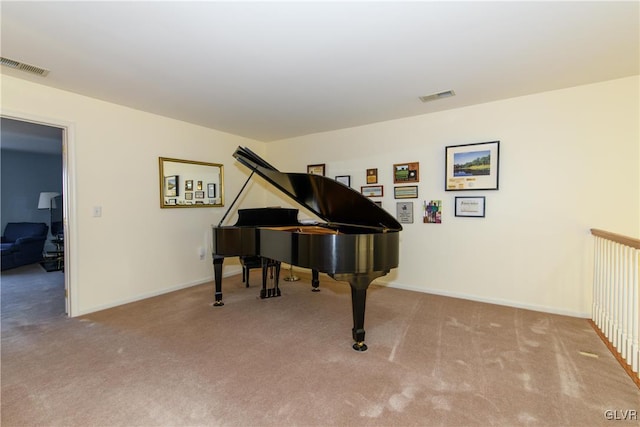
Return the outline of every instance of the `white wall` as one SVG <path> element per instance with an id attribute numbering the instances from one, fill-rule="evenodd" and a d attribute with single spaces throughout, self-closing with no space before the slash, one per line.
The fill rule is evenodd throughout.
<path id="1" fill-rule="evenodd" d="M 227 205 L 248 176 L 231 156 L 238 145 L 247 145 L 260 154 L 264 152 L 264 144 L 232 135 L 36 84 L 2 75 L 2 115 L 67 125 L 70 131 L 68 169 L 72 182 L 65 195 L 72 208 L 69 218 L 71 237 L 66 273 L 71 279 L 71 314 L 78 315 L 152 295 L 211 280 L 213 276 L 209 244 L 211 224 L 217 224 L 227 208 L 159 209 L 159 156 L 224 164 Z M 237 264 L 229 259 L 226 274 L 240 271 Z M 93 217 L 93 206 L 102 206 L 102 218 Z M 206 246 L 207 259 L 200 261 L 198 249 Z M 247 204 L 260 205 L 249 195 L 245 195 Z M 264 198 L 259 192 L 255 197 Z"/>
<path id="2" fill-rule="evenodd" d="M 307 164 L 326 163 L 326 176 L 351 175 L 352 187 L 359 189 L 365 182 L 366 168 L 378 168 L 380 184 L 384 185 L 383 207 L 395 215 L 392 170 L 393 163 L 420 161 L 419 199 L 414 199 L 414 224 L 406 224 L 401 234 L 400 267 L 381 280 L 398 287 L 586 317 L 590 313 L 592 265 L 590 228 L 599 228 L 635 237 L 640 237 L 640 141 L 639 80 L 638 76 L 628 78 L 353 128 L 301 137 L 267 144 L 268 160 L 282 171 L 305 172 Z M 444 192 L 444 159 L 446 146 L 491 141 L 500 140 L 500 187 L 498 191 Z M 454 217 L 454 197 L 463 195 L 486 195 L 486 219 Z M 443 200 L 443 224 L 422 224 L 421 202 L 434 199 Z M 269 204 L 287 204 L 284 200 L 274 197 Z"/>
<path id="3" fill-rule="evenodd" d="M 225 164 L 225 200 L 228 207 L 247 177 L 247 171 L 230 156 L 238 145 L 247 145 L 283 171 L 306 171 L 306 164 L 327 163 L 327 176 L 350 174 L 354 189 L 364 185 L 366 168 L 379 169 L 379 182 L 385 186 L 384 207 L 395 214 L 391 166 L 395 163 L 420 161 L 419 199 L 415 199 L 415 224 L 407 224 L 401 234 L 400 267 L 384 278 L 391 286 L 582 316 L 589 312 L 592 264 L 590 228 L 594 227 L 636 237 L 640 236 L 640 184 L 639 77 L 634 77 L 414 117 L 265 144 L 2 75 L 2 114 L 66 125 L 70 131 L 69 173 L 72 179 L 66 194 L 71 207 L 72 251 L 66 272 L 72 279 L 72 313 L 77 315 L 212 279 L 211 256 L 200 262 L 197 249 L 208 244 L 210 225 L 218 222 L 227 208 L 159 209 L 158 156 Z M 500 190 L 477 192 L 444 192 L 444 146 L 501 140 Z M 455 195 L 486 195 L 487 218 L 454 218 L 453 202 Z M 266 188 L 260 179 L 254 179 L 238 202 L 243 208 L 289 204 L 274 194 L 265 199 Z M 421 223 L 421 201 L 443 199 L 443 225 Z M 238 265 L 229 259 L 225 274 L 239 272 Z M 93 218 L 93 206 L 102 206 L 102 218 Z"/>

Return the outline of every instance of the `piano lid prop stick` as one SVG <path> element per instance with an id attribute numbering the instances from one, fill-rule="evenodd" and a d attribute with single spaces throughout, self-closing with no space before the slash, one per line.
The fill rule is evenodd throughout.
<path id="1" fill-rule="evenodd" d="M 240 195 L 243 191 L 247 185 L 249 181 L 255 172 L 255 168 L 254 168 L 251 173 L 247 180 L 245 182 L 240 191 L 232 202 L 227 210 L 218 224 L 218 227 L 220 227 L 226 218 L 231 209 L 238 199 Z"/>

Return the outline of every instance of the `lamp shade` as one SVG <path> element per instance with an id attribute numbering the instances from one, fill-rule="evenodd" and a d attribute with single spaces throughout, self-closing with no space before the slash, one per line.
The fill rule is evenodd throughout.
<path id="1" fill-rule="evenodd" d="M 38 209 L 49 209 L 52 207 L 51 204 L 51 200 L 55 197 L 59 196 L 60 194 L 61 193 L 53 192 L 41 192 L 39 198 L 38 205 Z"/>

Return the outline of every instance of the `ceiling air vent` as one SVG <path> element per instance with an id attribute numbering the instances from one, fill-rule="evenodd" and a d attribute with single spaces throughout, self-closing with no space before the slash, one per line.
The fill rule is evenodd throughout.
<path id="1" fill-rule="evenodd" d="M 0 57 L 0 64 L 8 67 L 27 72 L 45 77 L 50 71 L 39 67 L 27 64 L 17 61 L 3 57 Z"/>
<path id="2" fill-rule="evenodd" d="M 425 96 L 420 96 L 419 98 L 423 103 L 453 96 L 456 94 L 453 90 L 447 90 L 449 91 L 445 91 Z"/>

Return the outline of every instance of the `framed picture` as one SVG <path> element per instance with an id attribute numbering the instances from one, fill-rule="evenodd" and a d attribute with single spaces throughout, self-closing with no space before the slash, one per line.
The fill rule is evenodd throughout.
<path id="1" fill-rule="evenodd" d="M 207 186 L 207 197 L 210 198 L 216 198 L 216 184 L 214 183 L 208 183 Z"/>
<path id="2" fill-rule="evenodd" d="M 337 176 L 336 175 L 335 180 L 347 186 L 350 186 L 350 175 L 342 175 L 341 176 Z"/>
<path id="3" fill-rule="evenodd" d="M 428 202 L 426 200 L 424 203 L 424 210 L 423 223 L 431 223 L 442 224 L 442 200 L 432 200 Z"/>
<path id="4" fill-rule="evenodd" d="M 396 207 L 397 214 L 397 218 L 400 223 L 414 223 L 413 216 L 413 202 L 397 202 Z"/>
<path id="5" fill-rule="evenodd" d="M 374 169 L 367 169 L 366 174 L 366 183 L 369 184 L 374 184 L 378 183 L 378 172 L 377 168 L 372 168 Z"/>
<path id="6" fill-rule="evenodd" d="M 482 190 L 497 190 L 499 182 L 499 141 L 462 145 L 450 146 L 446 146 L 445 191 Z"/>
<path id="7" fill-rule="evenodd" d="M 178 183 L 179 179 L 178 175 L 168 176 L 164 177 L 164 188 L 165 192 L 164 197 L 178 197 Z"/>
<path id="8" fill-rule="evenodd" d="M 374 201 L 374 204 L 379 207 L 382 208 L 382 201 Z"/>
<path id="9" fill-rule="evenodd" d="M 485 217 L 485 197 L 484 196 L 480 197 L 455 197 L 455 217 Z"/>
<path id="10" fill-rule="evenodd" d="M 372 185 L 370 186 L 362 186 L 361 189 L 361 193 L 366 196 L 369 197 L 382 197 L 383 195 L 383 185 Z"/>
<path id="11" fill-rule="evenodd" d="M 394 197 L 395 199 L 418 198 L 418 186 L 398 186 L 394 188 Z"/>
<path id="12" fill-rule="evenodd" d="M 201 181 L 197 181 L 197 188 L 195 189 L 199 190 L 203 190 L 203 182 Z"/>
<path id="13" fill-rule="evenodd" d="M 394 180 L 394 184 L 403 183 L 419 182 L 419 162 L 414 162 L 410 163 L 393 164 Z"/>
<path id="14" fill-rule="evenodd" d="M 316 164 L 312 165 L 307 165 L 307 172 L 308 174 L 312 174 L 324 176 L 325 174 L 325 164 Z"/>
<path id="15" fill-rule="evenodd" d="M 192 191 L 193 189 L 193 180 L 186 180 L 185 183 L 185 191 Z"/>
<path id="16" fill-rule="evenodd" d="M 195 191 L 195 199 L 204 199 L 205 195 L 205 192 L 203 191 Z"/>
<path id="17" fill-rule="evenodd" d="M 193 198 L 193 192 L 185 192 L 184 196 L 185 200 L 192 200 Z"/>
<path id="18" fill-rule="evenodd" d="M 168 199 L 167 204 L 170 205 L 177 205 L 177 199 L 173 198 L 172 199 Z"/>

